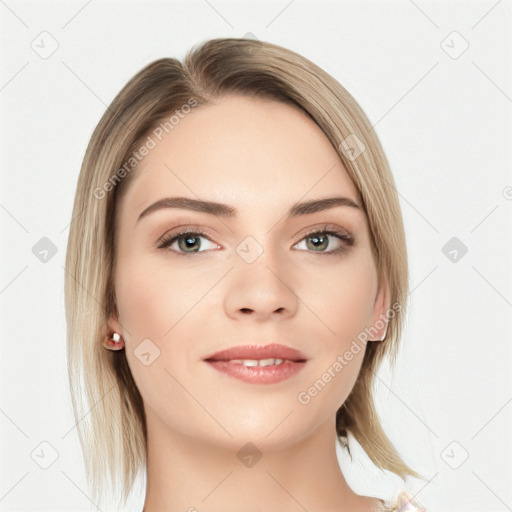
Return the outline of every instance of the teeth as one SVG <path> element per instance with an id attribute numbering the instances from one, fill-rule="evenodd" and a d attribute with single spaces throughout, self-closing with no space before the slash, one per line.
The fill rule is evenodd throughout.
<path id="1" fill-rule="evenodd" d="M 280 359 L 267 359 L 265 360 L 260 360 L 259 362 L 259 366 L 265 366 L 277 364 L 280 364 L 284 361 Z"/>
<path id="2" fill-rule="evenodd" d="M 289 360 L 278 359 L 270 358 L 271 359 L 253 360 L 230 360 L 229 362 L 237 364 L 242 364 L 249 367 L 262 366 L 277 365 L 281 364 L 285 361 L 290 362 Z"/>

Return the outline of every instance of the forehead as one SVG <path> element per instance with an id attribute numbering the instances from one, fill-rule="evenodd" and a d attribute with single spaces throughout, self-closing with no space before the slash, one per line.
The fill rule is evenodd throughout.
<path id="1" fill-rule="evenodd" d="M 230 94 L 213 104 L 195 108 L 159 140 L 155 139 L 156 145 L 140 162 L 125 197 L 125 203 L 137 214 L 147 205 L 167 195 L 196 197 L 235 205 L 238 210 L 261 215 L 266 208 L 286 208 L 300 200 L 338 194 L 357 199 L 357 192 L 331 143 L 316 123 L 297 107 L 279 102 Z"/>

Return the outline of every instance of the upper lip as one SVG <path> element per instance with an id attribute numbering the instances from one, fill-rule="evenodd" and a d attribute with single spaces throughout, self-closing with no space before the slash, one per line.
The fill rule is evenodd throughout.
<path id="1" fill-rule="evenodd" d="M 203 360 L 208 361 L 224 361 L 240 359 L 240 360 L 255 359 L 285 359 L 295 361 L 306 361 L 307 357 L 299 351 L 293 348 L 279 344 L 260 345 L 248 345 L 238 346 L 223 350 L 210 355 Z"/>

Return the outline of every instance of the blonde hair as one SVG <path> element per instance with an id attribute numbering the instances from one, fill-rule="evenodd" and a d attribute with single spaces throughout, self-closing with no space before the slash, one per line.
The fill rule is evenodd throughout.
<path id="1" fill-rule="evenodd" d="M 226 94 L 237 94 L 283 102 L 299 108 L 317 123 L 333 145 L 357 190 L 368 221 L 373 254 L 380 282 L 389 284 L 390 303 L 402 305 L 389 320 L 385 343 L 368 343 L 360 372 L 351 393 L 336 413 L 337 436 L 353 435 L 377 467 L 391 471 L 404 478 L 408 475 L 423 478 L 404 462 L 382 429 L 374 404 L 372 392 L 376 371 L 385 357 L 394 365 L 405 317 L 408 282 L 407 256 L 402 217 L 392 175 L 380 142 L 362 109 L 350 94 L 333 77 L 299 54 L 271 43 L 248 39 L 219 38 L 206 41 L 190 50 L 182 62 L 173 58 L 163 58 L 152 62 L 131 78 L 108 107 L 92 135 L 84 157 L 77 185 L 66 255 L 65 292 L 68 368 L 72 402 L 88 480 L 96 501 L 109 485 L 112 492 L 121 491 L 125 503 L 138 474 L 146 464 L 146 428 L 143 401 L 131 374 L 124 351 L 114 352 L 103 349 L 102 343 L 107 333 L 107 319 L 116 308 L 113 278 L 116 264 L 116 207 L 136 172 L 139 150 L 157 129 L 171 130 L 173 112 L 179 117 L 194 108 L 207 105 Z M 357 157 L 345 149 L 350 140 L 363 150 Z"/>

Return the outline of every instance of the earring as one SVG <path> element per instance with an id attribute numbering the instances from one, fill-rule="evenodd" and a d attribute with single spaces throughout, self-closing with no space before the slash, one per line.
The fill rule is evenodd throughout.
<path id="1" fill-rule="evenodd" d="M 116 351 L 120 350 L 124 348 L 124 341 L 123 341 L 118 333 L 114 332 L 111 338 L 107 336 L 104 342 L 103 343 L 104 348 L 111 350 Z"/>

